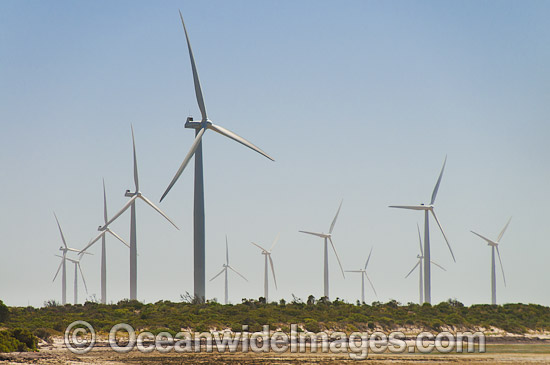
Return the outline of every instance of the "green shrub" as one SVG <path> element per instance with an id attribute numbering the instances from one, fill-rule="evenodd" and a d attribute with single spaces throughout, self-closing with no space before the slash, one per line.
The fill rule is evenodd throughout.
<path id="1" fill-rule="evenodd" d="M 20 352 L 37 351 L 38 338 L 29 331 L 21 328 L 15 328 L 17 329 L 0 331 L 0 352 Z"/>

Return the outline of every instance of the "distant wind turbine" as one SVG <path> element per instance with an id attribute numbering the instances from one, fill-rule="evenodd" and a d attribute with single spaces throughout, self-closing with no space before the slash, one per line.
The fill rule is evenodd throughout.
<path id="1" fill-rule="evenodd" d="M 417 223 L 418 237 L 419 235 L 419 243 L 420 253 L 421 254 L 417 255 L 418 260 L 416 264 L 405 277 L 405 278 L 409 277 L 412 272 L 418 267 L 419 267 L 419 304 L 422 304 L 424 299 L 423 294 L 423 273 L 422 262 L 424 258 L 424 254 L 423 253 L 421 236 L 419 228 Z M 446 271 L 446 269 L 432 260 L 431 263 L 445 271 Z"/>
<path id="2" fill-rule="evenodd" d="M 91 240 L 85 248 L 81 250 L 81 253 L 86 251 L 90 247 L 101 238 L 102 242 L 101 255 L 101 303 L 106 304 L 107 301 L 106 296 L 106 237 L 106 232 L 112 235 L 129 248 L 131 246 L 123 240 L 119 235 L 114 232 L 107 226 L 101 233 Z M 104 215 L 104 223 L 107 224 L 108 222 L 107 205 L 105 182 L 103 179 Z"/>
<path id="3" fill-rule="evenodd" d="M 346 270 L 346 272 L 359 273 L 361 274 L 361 303 L 365 303 L 365 287 L 364 278 L 366 277 L 370 284 L 376 296 L 377 296 L 377 294 L 373 284 L 368 275 L 366 272 L 367 267 L 372 253 L 373 248 L 371 248 L 369 255 L 365 264 L 364 268 L 359 270 Z"/>
<path id="4" fill-rule="evenodd" d="M 68 247 L 62 230 L 58 219 L 54 211 L 54 214 L 60 234 L 62 239 L 63 245 L 58 249 L 62 252 L 62 256 L 58 256 L 62 258 L 62 259 L 60 264 L 52 281 L 56 281 L 55 280 L 61 269 L 62 269 L 62 305 L 66 305 L 66 262 L 67 258 L 66 255 L 68 251 L 80 253 L 80 250 Z M 87 254 L 91 254 L 86 252 L 85 252 Z"/>
<path id="5" fill-rule="evenodd" d="M 212 281 L 216 278 L 223 273 L 225 273 L 225 291 L 224 304 L 228 304 L 228 269 L 232 270 L 234 272 L 240 276 L 245 280 L 248 281 L 248 279 L 241 274 L 235 269 L 231 266 L 229 264 L 228 246 L 227 235 L 226 237 L 226 261 L 224 265 L 223 263 L 223 268 L 218 274 L 213 277 L 210 281 Z"/>
<path id="6" fill-rule="evenodd" d="M 83 273 L 80 265 L 80 261 L 82 256 L 80 256 L 80 259 L 76 260 L 66 257 L 65 259 L 64 257 L 59 255 L 54 255 L 56 256 L 67 260 L 71 262 L 75 265 L 74 268 L 74 305 L 78 304 L 78 271 L 79 269 L 85 288 L 87 294 L 88 292 L 87 287 Z"/>
<path id="7" fill-rule="evenodd" d="M 194 245 L 193 249 L 194 257 L 194 295 L 197 300 L 205 301 L 205 224 L 204 201 L 203 167 L 202 156 L 202 138 L 207 129 L 209 129 L 238 142 L 261 154 L 274 162 L 272 158 L 259 148 L 250 142 L 234 133 L 218 125 L 214 125 L 208 118 L 205 105 L 198 73 L 195 62 L 188 35 L 181 12 L 180 17 L 185 33 L 193 76 L 196 97 L 201 114 L 201 121 L 193 121 L 192 117 L 188 117 L 185 127 L 195 129 L 195 139 L 189 151 L 160 200 L 163 200 L 176 182 L 189 162 L 192 157 L 195 156 L 194 197 Z"/>
<path id="8" fill-rule="evenodd" d="M 124 207 L 102 226 L 97 229 L 102 232 L 131 206 L 130 246 L 130 299 L 135 300 L 137 299 L 137 246 L 136 207 L 135 203 L 138 198 L 142 200 L 160 214 L 177 229 L 180 230 L 173 221 L 147 198 L 143 195 L 139 189 L 139 184 L 136 151 L 133 127 L 132 126 L 133 159 L 135 191 L 126 190 L 125 196 L 130 198 Z"/>
<path id="9" fill-rule="evenodd" d="M 343 268 L 339 258 L 332 240 L 332 233 L 343 202 L 342 200 L 337 211 L 335 216 L 331 224 L 328 234 L 305 231 L 299 231 L 299 232 L 308 234 L 320 237 L 324 239 L 324 297 L 329 298 L 329 278 L 328 255 L 328 242 L 329 240 L 332 247 L 336 257 L 344 278 L 345 276 Z"/>
<path id="10" fill-rule="evenodd" d="M 497 304 L 496 299 L 496 280 L 495 257 L 495 248 L 497 253 L 502 273 L 504 284 L 506 287 L 506 281 L 498 246 L 512 218 L 510 218 L 500 233 L 496 241 L 491 240 L 473 231 L 470 231 L 474 234 L 486 241 L 491 248 L 492 252 L 491 257 L 491 304 L 495 305 Z"/>
<path id="11" fill-rule="evenodd" d="M 425 218 L 424 235 L 424 252 L 425 256 L 424 265 L 424 287 L 425 291 L 424 296 L 424 302 L 431 303 L 431 273 L 430 266 L 431 262 L 430 255 L 429 222 L 429 213 L 431 212 L 442 233 L 454 261 L 456 262 L 452 249 L 440 223 L 434 211 L 434 205 L 437 194 L 444 170 L 447 158 L 446 156 L 438 179 L 433 191 L 431 200 L 429 205 L 424 205 L 424 204 L 413 206 L 390 206 L 390 208 L 396 208 L 416 210 L 424 211 Z"/>
<path id="12" fill-rule="evenodd" d="M 269 295 L 268 286 L 269 288 L 268 279 L 268 259 L 270 264 L 273 277 L 274 283 L 277 290 L 277 285 L 275 273 L 274 268 L 273 261 L 271 257 L 271 253 L 273 249 L 278 241 L 280 233 L 278 234 L 273 243 L 270 249 L 268 250 L 264 248 L 258 244 L 253 242 L 251 243 L 262 250 L 261 254 L 265 256 L 264 275 L 264 294 L 265 302 L 269 304 L 268 293 Z"/>

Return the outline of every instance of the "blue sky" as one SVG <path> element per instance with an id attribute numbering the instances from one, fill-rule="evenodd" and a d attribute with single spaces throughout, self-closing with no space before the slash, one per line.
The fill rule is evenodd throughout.
<path id="1" fill-rule="evenodd" d="M 502 242 L 501 251 L 508 286 L 498 277 L 498 301 L 550 304 L 546 263 L 550 255 L 548 213 L 550 110 L 550 26 L 546 20 L 550 5 L 543 1 L 400 2 L 396 1 L 156 2 L 117 1 L 71 2 L 4 1 L 0 3 L 0 124 L 1 187 L 4 192 L 0 221 L 3 253 L 0 269 L 0 298 L 10 305 L 41 305 L 46 299 L 60 300 L 60 282 L 52 283 L 60 240 L 52 211 L 57 213 L 70 245 L 83 248 L 102 221 L 102 177 L 106 182 L 111 214 L 125 203 L 124 190 L 133 187 L 130 124 L 135 128 L 142 193 L 157 203 L 192 143 L 193 133 L 182 127 L 188 114 L 199 117 L 185 41 L 178 14 L 180 8 L 187 23 L 210 119 L 252 141 L 276 159 L 274 163 L 213 132 L 204 135 L 208 279 L 221 269 L 225 233 L 229 236 L 231 263 L 250 280 L 249 284 L 230 276 L 230 301 L 263 295 L 263 258 L 250 241 L 267 244 L 281 231 L 280 241 L 273 253 L 279 288 L 271 298 L 322 296 L 322 242 L 297 230 L 327 231 L 341 198 L 345 200 L 333 237 L 345 269 L 359 269 L 374 245 L 369 272 L 380 297 L 367 290 L 367 301 L 395 299 L 404 303 L 417 300 L 417 279 L 403 277 L 417 261 L 416 223 L 423 224 L 421 213 L 388 209 L 389 204 L 418 204 L 429 200 L 445 155 L 449 158 L 435 207 L 458 260 L 454 264 L 441 235 L 432 222 L 432 257 L 448 271 L 433 273 L 432 294 L 434 303 L 454 297 L 467 304 L 489 302 L 490 248 L 468 231 L 472 230 L 495 238 L 511 215 L 513 220 Z M 192 172 L 191 164 L 160 207 L 182 228 L 178 232 L 143 204 L 138 207 L 138 297 L 143 301 L 175 300 L 192 286 Z M 108 298 L 115 302 L 128 296 L 128 252 L 120 243 L 108 240 Z M 331 296 L 354 302 L 360 295 L 358 276 L 341 277 L 334 255 L 330 256 Z M 99 245 L 82 263 L 91 293 L 99 295 Z M 207 284 L 207 297 L 223 298 L 223 279 Z M 112 228 L 128 239 L 129 217 L 123 216 Z M 68 297 L 72 298 L 72 275 L 70 271 Z"/>

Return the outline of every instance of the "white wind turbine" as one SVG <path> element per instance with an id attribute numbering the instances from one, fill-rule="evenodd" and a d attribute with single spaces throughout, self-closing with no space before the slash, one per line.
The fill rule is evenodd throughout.
<path id="1" fill-rule="evenodd" d="M 137 299 L 137 248 L 136 215 L 136 205 L 135 203 L 138 198 L 142 200 L 160 214 L 167 220 L 177 229 L 180 230 L 171 219 L 148 199 L 143 195 L 139 189 L 139 184 L 137 162 L 136 151 L 133 127 L 132 127 L 133 159 L 135 191 L 126 190 L 125 196 L 130 198 L 126 205 L 101 227 L 98 228 L 99 231 L 103 231 L 107 229 L 109 225 L 113 222 L 129 208 L 131 208 L 130 242 L 130 299 L 135 300 Z"/>
<path id="2" fill-rule="evenodd" d="M 106 263 L 106 232 L 112 235 L 129 248 L 131 247 L 118 235 L 114 232 L 107 226 L 105 229 L 89 242 L 85 248 L 81 250 L 81 253 L 86 251 L 90 247 L 101 238 L 102 242 L 101 251 L 101 303 L 106 304 Z M 108 222 L 107 205 L 105 182 L 103 179 L 104 210 L 104 223 L 107 224 Z"/>
<path id="3" fill-rule="evenodd" d="M 365 287 L 364 278 L 366 277 L 370 284 L 376 296 L 377 296 L 377 294 L 373 284 L 368 275 L 366 272 L 367 267 L 372 253 L 372 247 L 369 254 L 369 255 L 365 264 L 364 268 L 360 270 L 346 270 L 346 272 L 359 273 L 361 273 L 361 303 L 365 303 Z"/>
<path id="4" fill-rule="evenodd" d="M 218 125 L 214 125 L 208 118 L 205 105 L 200 82 L 194 58 L 186 28 L 180 11 L 180 16 L 186 38 L 193 76 L 196 97 L 201 114 L 201 121 L 193 121 L 192 117 L 188 117 L 185 127 L 195 129 L 195 139 L 189 151 L 160 200 L 163 200 L 176 182 L 189 162 L 192 157 L 195 156 L 194 187 L 194 244 L 193 248 L 194 258 L 194 295 L 197 300 L 205 301 L 205 224 L 204 201 L 203 167 L 202 156 L 202 138 L 207 129 L 212 130 L 222 135 L 232 139 L 242 144 L 263 155 L 273 161 L 273 159 L 263 151 L 252 143 L 232 132 Z"/>
<path id="5" fill-rule="evenodd" d="M 223 268 L 218 274 L 213 277 L 210 281 L 212 281 L 216 278 L 223 273 L 225 273 L 225 291 L 224 304 L 228 304 L 228 269 L 232 270 L 234 272 L 240 276 L 245 280 L 248 281 L 248 279 L 241 274 L 235 269 L 229 265 L 228 244 L 227 239 L 227 235 L 226 237 L 226 261 L 224 265 L 223 263 Z"/>
<path id="6" fill-rule="evenodd" d="M 470 231 L 474 234 L 486 241 L 491 248 L 492 252 L 491 259 L 491 304 L 496 305 L 496 280 L 495 257 L 495 248 L 497 253 L 502 273 L 504 284 L 506 286 L 505 276 L 501 259 L 498 246 L 512 218 L 510 218 L 500 233 L 496 241 L 491 240 L 473 231 Z"/>
<path id="7" fill-rule="evenodd" d="M 331 224 L 328 234 L 305 231 L 298 231 L 300 232 L 320 237 L 324 239 L 324 297 L 329 298 L 329 278 L 328 255 L 328 242 L 329 240 L 332 247 L 342 272 L 343 277 L 345 278 L 344 269 L 343 271 L 342 265 L 339 258 L 332 240 L 332 233 L 343 202 L 343 199 L 340 204 L 336 214 Z"/>
<path id="8" fill-rule="evenodd" d="M 430 203 L 429 205 L 422 204 L 414 206 L 390 206 L 390 208 L 397 208 L 424 211 L 425 218 L 424 235 L 424 253 L 425 257 L 424 264 L 424 302 L 431 303 L 431 272 L 430 263 L 431 265 L 430 252 L 429 227 L 429 213 L 431 212 L 443 235 L 454 261 L 456 262 L 452 249 L 440 223 L 434 211 L 434 204 L 445 167 L 447 157 L 446 156 L 438 179 L 433 191 Z"/>
<path id="9" fill-rule="evenodd" d="M 422 260 L 424 259 L 424 255 L 423 253 L 421 236 L 419 228 L 417 223 L 418 237 L 419 235 L 419 243 L 420 253 L 421 254 L 417 255 L 418 260 L 416 264 L 405 277 L 406 279 L 418 266 L 419 268 L 419 304 L 422 304 L 424 299 L 423 294 L 423 275 Z M 445 271 L 446 271 L 446 269 L 432 260 L 431 263 Z"/>
<path id="10" fill-rule="evenodd" d="M 268 260 L 271 267 L 272 275 L 273 273 L 273 278 L 276 289 L 278 289 L 276 279 L 274 268 L 273 261 L 271 257 L 271 253 L 277 242 L 280 234 L 278 234 L 273 243 L 270 249 L 268 250 L 257 244 L 253 242 L 251 243 L 262 250 L 261 254 L 265 256 L 264 275 L 264 294 L 265 302 L 269 304 L 268 293 Z"/>
<path id="11" fill-rule="evenodd" d="M 63 258 L 65 257 L 58 255 L 54 255 L 68 261 L 72 262 L 75 266 L 74 267 L 74 305 L 78 304 L 78 270 L 80 270 L 80 272 L 85 288 L 87 294 L 88 292 L 87 287 L 82 270 L 80 265 L 80 261 L 82 257 L 82 256 L 77 260 L 72 259 L 67 257 Z"/>
<path id="12" fill-rule="evenodd" d="M 62 230 L 58 219 L 55 213 L 54 214 L 57 223 L 62 240 L 63 244 L 59 249 L 62 253 L 62 256 L 58 256 L 62 258 L 62 259 L 60 264 L 52 281 L 56 281 L 55 280 L 61 269 L 62 269 L 62 305 L 66 305 L 66 262 L 67 258 L 66 255 L 68 251 L 80 253 L 80 250 L 68 247 Z M 90 254 L 87 251 L 86 254 Z"/>

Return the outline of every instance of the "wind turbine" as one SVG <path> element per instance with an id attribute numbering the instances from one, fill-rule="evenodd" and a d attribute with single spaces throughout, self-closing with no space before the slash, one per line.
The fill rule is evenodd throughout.
<path id="1" fill-rule="evenodd" d="M 245 280 L 248 281 L 246 278 L 232 267 L 229 264 L 228 248 L 227 235 L 226 237 L 226 261 L 224 265 L 223 263 L 223 268 L 218 274 L 213 277 L 210 281 L 212 281 L 216 278 L 223 273 L 225 273 L 225 293 L 224 304 L 228 304 L 228 269 L 232 270 L 233 271 L 240 276 Z"/>
<path id="2" fill-rule="evenodd" d="M 114 215 L 111 219 L 106 222 L 104 226 L 98 228 L 99 231 L 105 231 L 112 222 L 114 221 L 130 207 L 131 209 L 130 244 L 130 300 L 137 300 L 137 245 L 136 222 L 136 205 L 135 203 L 138 198 L 142 200 L 160 214 L 167 220 L 177 229 L 179 229 L 172 220 L 146 197 L 141 192 L 139 189 L 139 184 L 137 162 L 135 142 L 133 127 L 132 127 L 133 159 L 135 191 L 126 190 L 125 196 L 130 198 L 120 211 Z"/>
<path id="3" fill-rule="evenodd" d="M 496 305 L 496 281 L 495 258 L 495 248 L 497 253 L 502 273 L 504 284 L 506 286 L 505 276 L 501 259 L 498 246 L 512 218 L 510 218 L 500 233 L 496 241 L 491 240 L 473 231 L 470 231 L 474 234 L 486 241 L 491 248 L 492 252 L 491 259 L 491 304 Z"/>
<path id="4" fill-rule="evenodd" d="M 189 151 L 160 200 L 163 200 L 176 182 L 194 154 L 195 158 L 194 195 L 194 245 L 193 249 L 194 255 L 194 295 L 197 300 L 205 301 L 205 224 L 204 201 L 203 166 L 202 157 L 202 138 L 207 129 L 209 129 L 234 140 L 244 145 L 274 161 L 272 158 L 259 148 L 250 142 L 234 133 L 218 125 L 214 125 L 208 118 L 198 74 L 188 35 L 181 12 L 180 17 L 185 33 L 192 70 L 196 97 L 201 114 L 201 121 L 193 121 L 192 117 L 187 118 L 185 126 L 187 128 L 195 129 L 195 139 Z"/>
<path id="5" fill-rule="evenodd" d="M 361 303 L 365 303 L 365 297 L 364 278 L 366 277 L 370 284 L 376 296 L 377 296 L 377 294 L 372 282 L 368 276 L 366 272 L 367 267 L 372 253 L 372 247 L 369 254 L 369 255 L 365 264 L 364 268 L 360 270 L 348 270 L 345 272 L 361 273 Z"/>
<path id="6" fill-rule="evenodd" d="M 80 259 L 76 260 L 58 255 L 54 255 L 63 259 L 63 261 L 67 260 L 71 262 L 75 265 L 74 268 L 74 305 L 78 304 L 78 270 L 80 270 L 81 276 L 85 286 L 86 293 L 88 293 L 87 287 L 82 270 L 80 265 L 80 261 L 82 256 L 80 256 Z"/>
<path id="7" fill-rule="evenodd" d="M 268 250 L 257 244 L 253 242 L 251 243 L 262 250 L 261 254 L 265 256 L 264 275 L 264 294 L 265 302 L 269 304 L 268 293 L 268 259 L 270 264 L 273 277 L 274 283 L 277 290 L 277 284 L 276 279 L 273 262 L 271 257 L 271 253 L 277 242 L 279 238 L 279 233 L 272 244 L 271 248 Z"/>
<path id="8" fill-rule="evenodd" d="M 90 247 L 101 238 L 102 242 L 101 255 L 101 303 L 106 304 L 106 243 L 106 233 L 110 234 L 116 238 L 129 248 L 131 247 L 118 235 L 114 232 L 107 226 L 101 233 L 91 240 L 85 248 L 81 250 L 81 253 L 86 251 Z M 105 226 L 108 222 L 107 205 L 105 182 L 103 179 L 104 210 L 104 220 Z"/>
<path id="9" fill-rule="evenodd" d="M 331 224 L 328 234 L 305 231 L 298 231 L 300 232 L 320 237 L 324 239 L 324 297 L 329 298 L 329 284 L 328 251 L 328 242 L 329 240 L 332 247 L 342 272 L 343 277 L 345 278 L 344 270 L 343 269 L 341 263 L 334 246 L 331 236 L 338 216 L 343 202 L 342 200 L 337 211 L 335 216 Z"/>
<path id="10" fill-rule="evenodd" d="M 423 270 L 421 264 L 424 257 L 422 246 L 421 234 L 417 223 L 418 237 L 419 235 L 419 243 L 420 253 L 421 254 L 417 255 L 418 260 L 416 264 L 405 277 L 406 279 L 418 266 L 419 268 L 419 304 L 422 304 L 423 300 Z M 431 261 L 431 264 L 433 264 L 445 271 L 446 271 L 446 269 L 433 261 Z"/>
<path id="11" fill-rule="evenodd" d="M 438 179 L 433 191 L 430 203 L 428 206 L 423 204 L 412 206 L 390 206 L 390 208 L 397 208 L 424 211 L 425 218 L 424 235 L 424 289 L 425 290 L 424 297 L 425 295 L 424 302 L 431 303 L 431 276 L 430 263 L 431 265 L 430 252 L 429 227 L 429 213 L 431 213 L 442 233 L 453 259 L 456 262 L 452 249 L 440 223 L 434 211 L 434 205 L 437 194 L 444 170 L 447 158 L 446 156 Z"/>
<path id="12" fill-rule="evenodd" d="M 59 249 L 62 253 L 62 256 L 58 256 L 62 258 L 62 260 L 60 264 L 52 281 L 53 282 L 56 278 L 62 268 L 62 305 L 66 305 L 66 255 L 68 251 L 80 253 L 80 250 L 68 247 L 62 230 L 58 219 L 54 211 L 54 216 L 56 220 L 62 240 L 63 244 Z M 91 254 L 89 253 L 86 252 L 86 254 Z"/>

